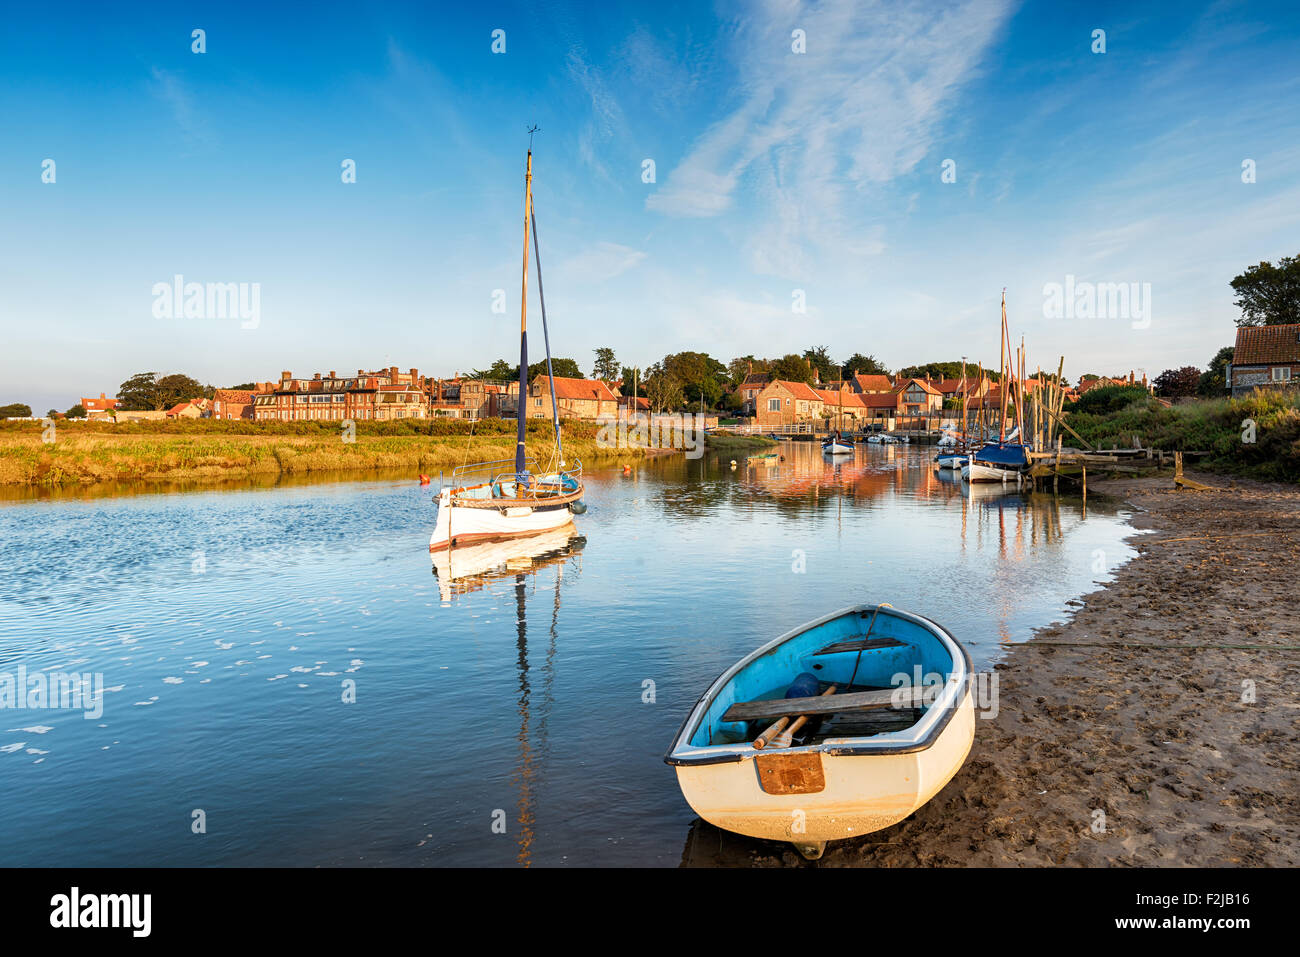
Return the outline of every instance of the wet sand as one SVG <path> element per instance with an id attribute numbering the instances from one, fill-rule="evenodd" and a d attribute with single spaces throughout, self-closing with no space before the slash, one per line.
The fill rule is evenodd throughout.
<path id="1" fill-rule="evenodd" d="M 1154 532 L 1131 539 L 1141 554 L 1116 572 L 1116 581 L 1082 599 L 1070 621 L 1042 629 L 999 663 L 1000 714 L 977 722 L 975 745 L 965 766 L 936 798 L 902 823 L 859 840 L 831 844 L 817 866 L 1300 866 L 1300 508 L 1300 488 L 1196 475 L 1222 492 L 1175 491 L 1167 476 L 1091 483 L 1090 492 L 1123 498 L 1139 510 L 1133 525 Z M 781 844 L 737 838 L 696 822 L 682 863 L 774 866 L 806 863 Z M 1255 702 L 1243 701 L 1252 682 Z"/>

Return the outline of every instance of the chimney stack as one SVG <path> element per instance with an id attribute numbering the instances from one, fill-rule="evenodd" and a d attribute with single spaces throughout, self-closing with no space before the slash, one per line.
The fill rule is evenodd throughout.
<path id="1" fill-rule="evenodd" d="M 292 373 L 288 370 L 284 370 L 281 375 L 282 381 L 292 379 Z"/>
<path id="2" fill-rule="evenodd" d="M 333 379 L 337 377 L 336 375 L 336 371 L 334 370 L 330 370 L 329 373 L 329 378 Z"/>

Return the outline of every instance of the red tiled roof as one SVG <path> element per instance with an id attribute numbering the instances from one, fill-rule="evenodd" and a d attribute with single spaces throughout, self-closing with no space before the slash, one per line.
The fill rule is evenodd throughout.
<path id="1" fill-rule="evenodd" d="M 771 381 L 771 376 L 767 373 L 749 373 L 739 387 L 742 390 L 760 390 Z"/>
<path id="2" fill-rule="evenodd" d="M 216 389 L 214 395 L 214 401 L 230 404 L 247 404 L 252 401 L 253 391 L 246 390 Z"/>
<path id="3" fill-rule="evenodd" d="M 616 402 L 617 398 L 603 381 L 586 379 L 554 377 L 554 386 L 556 399 L 604 401 Z M 543 393 L 549 394 L 550 387 L 548 377 L 540 374 L 534 381 L 539 385 Z"/>
<path id="4" fill-rule="evenodd" d="M 888 375 L 876 374 L 855 374 L 853 380 L 862 392 L 879 392 L 892 390 L 895 386 L 892 380 Z"/>
<path id="5" fill-rule="evenodd" d="M 926 393 L 938 395 L 942 393 L 934 387 L 934 385 L 921 379 L 911 378 L 900 382 L 893 391 L 900 393 L 908 389 L 914 384 L 922 388 Z"/>
<path id="6" fill-rule="evenodd" d="M 898 394 L 891 391 L 892 392 L 874 393 L 865 393 L 858 396 L 860 402 L 867 408 L 897 408 Z"/>
<path id="7" fill-rule="evenodd" d="M 798 399 L 817 402 L 822 402 L 823 398 L 809 384 L 787 380 L 774 380 L 767 385 L 781 387 L 790 393 L 794 397 Z"/>
<path id="8" fill-rule="evenodd" d="M 84 397 L 80 399 L 80 403 L 87 412 L 94 411 L 106 411 L 116 408 L 117 404 L 117 399 L 88 398 Z"/>
<path id="9" fill-rule="evenodd" d="M 1233 366 L 1300 362 L 1300 324 L 1284 324 L 1280 325 L 1243 327 L 1238 329 L 1234 355 L 1232 361 Z"/>

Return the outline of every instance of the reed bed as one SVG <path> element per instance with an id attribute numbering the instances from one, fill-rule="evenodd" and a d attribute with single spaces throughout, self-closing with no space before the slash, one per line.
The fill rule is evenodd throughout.
<path id="1" fill-rule="evenodd" d="M 1067 422 L 1084 438 L 1098 447 L 1130 447 L 1135 437 L 1145 446 L 1174 451 L 1209 453 L 1196 463 L 1197 468 L 1266 480 L 1300 482 L 1300 390 L 1262 391 L 1237 399 L 1186 400 L 1167 408 L 1145 396 L 1115 405 L 1101 404 L 1097 411 L 1069 411 Z"/>
<path id="2" fill-rule="evenodd" d="M 338 423 L 257 423 L 193 420 L 114 425 L 103 423 L 57 423 L 52 442 L 44 442 L 40 423 L 0 422 L 0 485 L 55 485 L 117 481 L 221 481 L 259 476 L 408 469 L 414 474 L 448 472 L 464 462 L 511 458 L 515 448 L 515 423 L 492 419 L 475 424 L 430 420 L 384 423 L 357 423 L 355 441 L 345 441 Z M 598 443 L 596 425 L 576 422 L 563 425 L 566 459 L 580 459 L 586 468 L 637 461 L 655 450 L 602 448 Z M 543 466 L 553 447 L 553 432 L 549 422 L 528 423 L 529 442 Z"/>

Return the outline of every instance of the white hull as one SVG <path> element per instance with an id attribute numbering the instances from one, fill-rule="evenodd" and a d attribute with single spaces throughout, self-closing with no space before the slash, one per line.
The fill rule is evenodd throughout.
<path id="1" fill-rule="evenodd" d="M 823 444 L 822 449 L 823 453 L 834 455 L 852 454 L 854 450 L 852 446 L 839 443 L 831 442 L 832 443 Z"/>
<path id="2" fill-rule="evenodd" d="M 805 856 L 818 857 L 826 842 L 860 836 L 898 823 L 936 795 L 960 769 L 972 746 L 975 723 L 968 655 L 948 632 L 927 619 L 888 607 L 877 622 L 882 608 L 863 605 L 833 613 L 766 643 L 723 673 L 693 707 L 664 760 L 674 767 L 683 796 L 698 815 L 716 826 L 751 837 L 792 842 Z M 854 676 L 866 675 L 865 684 L 897 686 L 899 674 L 911 685 L 914 664 L 917 679 L 930 684 L 924 713 L 914 725 L 892 731 L 826 738 L 794 747 L 758 749 L 747 739 L 753 730 L 742 718 L 728 722 L 724 715 L 739 701 L 752 701 L 757 688 L 773 686 L 775 676 L 805 671 L 815 658 L 826 682 L 851 684 Z M 864 626 L 876 635 L 897 636 L 895 646 L 853 654 L 853 648 L 822 647 L 825 641 L 861 638 Z M 920 679 L 921 661 L 938 672 Z"/>
<path id="3" fill-rule="evenodd" d="M 1018 484 L 1022 480 L 1020 471 L 999 468 L 971 462 L 961 468 L 962 479 L 970 483 L 981 482 L 1014 482 Z"/>
<path id="4" fill-rule="evenodd" d="M 765 752 L 751 750 L 745 761 L 707 765 L 679 765 L 675 768 L 682 793 L 696 814 L 718 827 L 753 837 L 810 845 L 864 835 L 899 823 L 936 795 L 964 764 L 973 742 L 975 723 L 972 696 L 967 688 L 950 722 L 931 746 L 911 753 L 871 755 L 820 755 L 826 787 L 816 794 L 769 794 L 761 787 L 753 758 Z"/>
<path id="5" fill-rule="evenodd" d="M 438 495 L 438 507 L 435 527 L 430 540 L 430 551 L 434 552 L 454 546 L 501 540 L 537 534 L 561 528 L 572 522 L 572 512 L 568 505 L 534 508 L 529 506 L 497 508 L 476 508 L 452 505 L 451 490 L 445 489 Z"/>
<path id="6" fill-rule="evenodd" d="M 936 460 L 937 466 L 941 469 L 948 469 L 959 470 L 969 463 L 968 456 L 959 454 L 940 454 Z"/>

